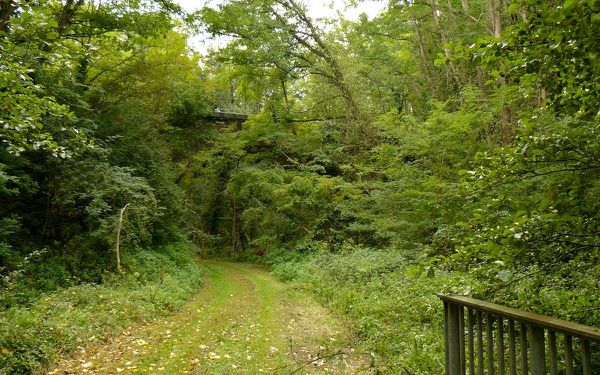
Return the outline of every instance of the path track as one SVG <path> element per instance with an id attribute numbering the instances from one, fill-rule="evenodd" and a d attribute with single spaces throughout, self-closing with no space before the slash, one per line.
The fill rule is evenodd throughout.
<path id="1" fill-rule="evenodd" d="M 50 374 L 80 373 L 101 374 L 128 374 L 132 373 L 171 374 L 189 373 L 194 374 L 292 374 L 321 373 L 350 374 L 369 373 L 368 364 L 370 358 L 351 348 L 349 336 L 344 324 L 325 309 L 306 296 L 278 282 L 260 266 L 216 261 L 201 261 L 205 269 L 205 286 L 183 309 L 172 316 L 141 327 L 133 327 L 111 341 L 83 348 L 74 356 L 61 361 Z"/>

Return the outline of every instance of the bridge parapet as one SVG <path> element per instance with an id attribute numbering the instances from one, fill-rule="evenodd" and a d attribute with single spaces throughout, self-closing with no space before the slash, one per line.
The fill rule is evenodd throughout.
<path id="1" fill-rule="evenodd" d="M 247 120 L 248 118 L 248 114 L 241 113 L 229 112 L 214 111 L 209 117 L 212 120 L 218 121 L 237 122 L 243 122 Z"/>

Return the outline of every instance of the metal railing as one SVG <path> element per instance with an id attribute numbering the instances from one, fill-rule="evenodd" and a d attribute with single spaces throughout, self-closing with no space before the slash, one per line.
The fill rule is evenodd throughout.
<path id="1" fill-rule="evenodd" d="M 437 294 L 444 303 L 445 319 L 446 375 L 486 375 L 499 374 L 544 375 L 549 373 L 553 375 L 566 374 L 600 375 L 599 357 L 600 329 L 474 299 L 461 296 Z"/>

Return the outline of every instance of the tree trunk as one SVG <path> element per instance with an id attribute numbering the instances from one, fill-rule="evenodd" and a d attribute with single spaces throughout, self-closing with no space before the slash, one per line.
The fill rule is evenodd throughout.
<path id="1" fill-rule="evenodd" d="M 451 56 L 449 49 L 445 46 L 448 44 L 448 39 L 445 30 L 441 24 L 440 15 L 441 13 L 437 4 L 434 0 L 430 4 L 432 11 L 432 18 L 437 29 L 440 35 L 441 40 L 444 54 L 447 58 Z"/>
<path id="2" fill-rule="evenodd" d="M 426 66 L 428 61 L 425 52 L 423 37 L 419 29 L 418 21 L 417 20 L 413 20 L 413 22 L 415 33 L 417 37 L 418 44 L 419 50 L 419 54 L 422 59 L 425 66 Z"/>
<path id="3" fill-rule="evenodd" d="M 74 0 L 67 0 L 63 7 L 62 11 L 58 20 L 58 30 L 57 30 L 60 35 L 63 35 L 68 28 L 71 24 L 74 16 L 78 10 L 86 2 L 83 0 L 77 0 L 77 2 Z"/>
<path id="4" fill-rule="evenodd" d="M 540 87 L 538 93 L 538 106 L 542 107 L 545 103 L 547 98 L 547 93 L 545 88 L 544 87 Z"/>
<path id="5" fill-rule="evenodd" d="M 122 228 L 124 213 L 127 208 L 130 204 L 126 204 L 122 209 L 121 207 L 119 218 L 116 237 L 116 245 L 115 249 L 116 257 L 116 268 L 118 272 L 122 271 L 121 267 L 120 250 L 120 237 Z"/>
<path id="6" fill-rule="evenodd" d="M 512 143 L 513 137 L 513 131 L 511 126 L 512 120 L 512 113 L 509 107 L 505 104 L 502 109 L 500 115 L 500 129 L 501 143 L 504 145 L 508 145 Z"/>
<path id="7" fill-rule="evenodd" d="M 18 6 L 14 0 L 0 0 L 0 32 L 7 32 L 11 17 Z"/>
<path id="8" fill-rule="evenodd" d="M 492 27 L 492 33 L 495 38 L 500 38 L 502 29 L 502 16 L 503 0 L 490 0 L 490 8 Z"/>
<path id="9" fill-rule="evenodd" d="M 443 50 L 445 57 L 449 60 L 448 64 L 450 72 L 455 79 L 456 83 L 460 85 L 461 80 L 455 65 L 451 60 L 452 56 L 451 50 L 447 46 L 449 41 L 445 30 L 441 22 L 440 17 L 441 12 L 440 12 L 438 4 L 434 1 L 429 4 L 432 10 L 432 18 L 435 25 L 440 35 Z"/>
<path id="10" fill-rule="evenodd" d="M 522 20 L 524 23 L 528 23 L 528 13 L 526 8 L 521 8 L 520 12 Z"/>
<path id="11" fill-rule="evenodd" d="M 232 226 L 231 233 L 232 241 L 231 256 L 234 256 L 237 252 L 239 248 L 239 239 L 238 234 L 239 230 L 238 229 L 237 214 L 236 199 L 234 195 L 232 198 Z"/>
<path id="12" fill-rule="evenodd" d="M 282 93 L 283 96 L 286 109 L 286 113 L 289 109 L 289 102 L 286 84 L 286 81 L 283 79 L 281 79 L 280 82 Z"/>

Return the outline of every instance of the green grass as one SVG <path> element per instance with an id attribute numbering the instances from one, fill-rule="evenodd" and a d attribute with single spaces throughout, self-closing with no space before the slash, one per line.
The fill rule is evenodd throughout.
<path id="1" fill-rule="evenodd" d="M 124 259 L 127 271 L 123 276 L 107 274 L 106 281 L 100 285 L 84 284 L 70 287 L 50 293 L 24 306 L 14 306 L 0 312 L 0 374 L 21 374 L 39 372 L 59 357 L 74 351 L 77 347 L 113 336 L 133 325 L 140 324 L 172 313 L 187 301 L 201 287 L 201 268 L 195 261 L 195 248 L 181 242 L 152 251 L 142 251 Z"/>
<path id="2" fill-rule="evenodd" d="M 274 368 L 285 365 L 285 342 L 278 341 L 280 324 L 276 315 L 277 299 L 281 293 L 281 286 L 274 281 L 261 279 L 261 270 L 239 264 L 215 262 L 205 262 L 206 274 L 212 284 L 187 306 L 191 312 L 189 321 L 184 323 L 178 318 L 179 324 L 175 327 L 171 327 L 173 339 L 165 341 L 162 345 L 156 345 L 149 355 L 140 361 L 140 371 L 151 372 L 150 363 L 160 363 L 166 373 L 181 373 L 186 370 L 204 373 L 224 374 L 239 369 L 249 373 L 272 372 Z M 273 354 L 268 350 L 274 345 L 281 350 Z M 140 359 L 129 358 L 133 363 Z M 149 342 L 158 341 L 148 337 Z M 152 331 L 161 331 L 159 327 Z M 210 353 L 217 354 L 213 358 Z M 193 359 L 198 359 L 196 364 Z"/>
<path id="3" fill-rule="evenodd" d="M 175 314 L 143 326 L 133 327 L 107 344 L 98 343 L 85 346 L 85 350 L 64 358 L 51 373 L 55 374 L 84 372 L 106 374 L 122 373 L 175 374 L 187 373 L 204 374 L 260 374 L 288 374 L 301 367 L 303 373 L 323 373 L 327 370 L 333 373 L 358 373 L 357 369 L 369 365 L 359 358 L 340 355 L 318 364 L 311 362 L 318 356 L 341 351 L 350 352 L 352 348 L 347 346 L 351 341 L 342 322 L 309 297 L 287 287 L 273 278 L 264 267 L 254 265 L 211 260 L 203 260 L 205 286 Z"/>
<path id="4" fill-rule="evenodd" d="M 430 277 L 422 272 L 415 272 L 419 269 L 397 252 L 369 250 L 366 249 L 344 254 L 320 253 L 275 264 L 273 271 L 281 279 L 286 280 L 315 295 L 326 305 L 350 318 L 356 331 L 364 345 L 377 353 L 390 373 L 423 374 L 441 374 L 444 370 L 443 308 L 441 303 L 435 294 L 444 288 L 447 278 L 441 275 Z"/>

